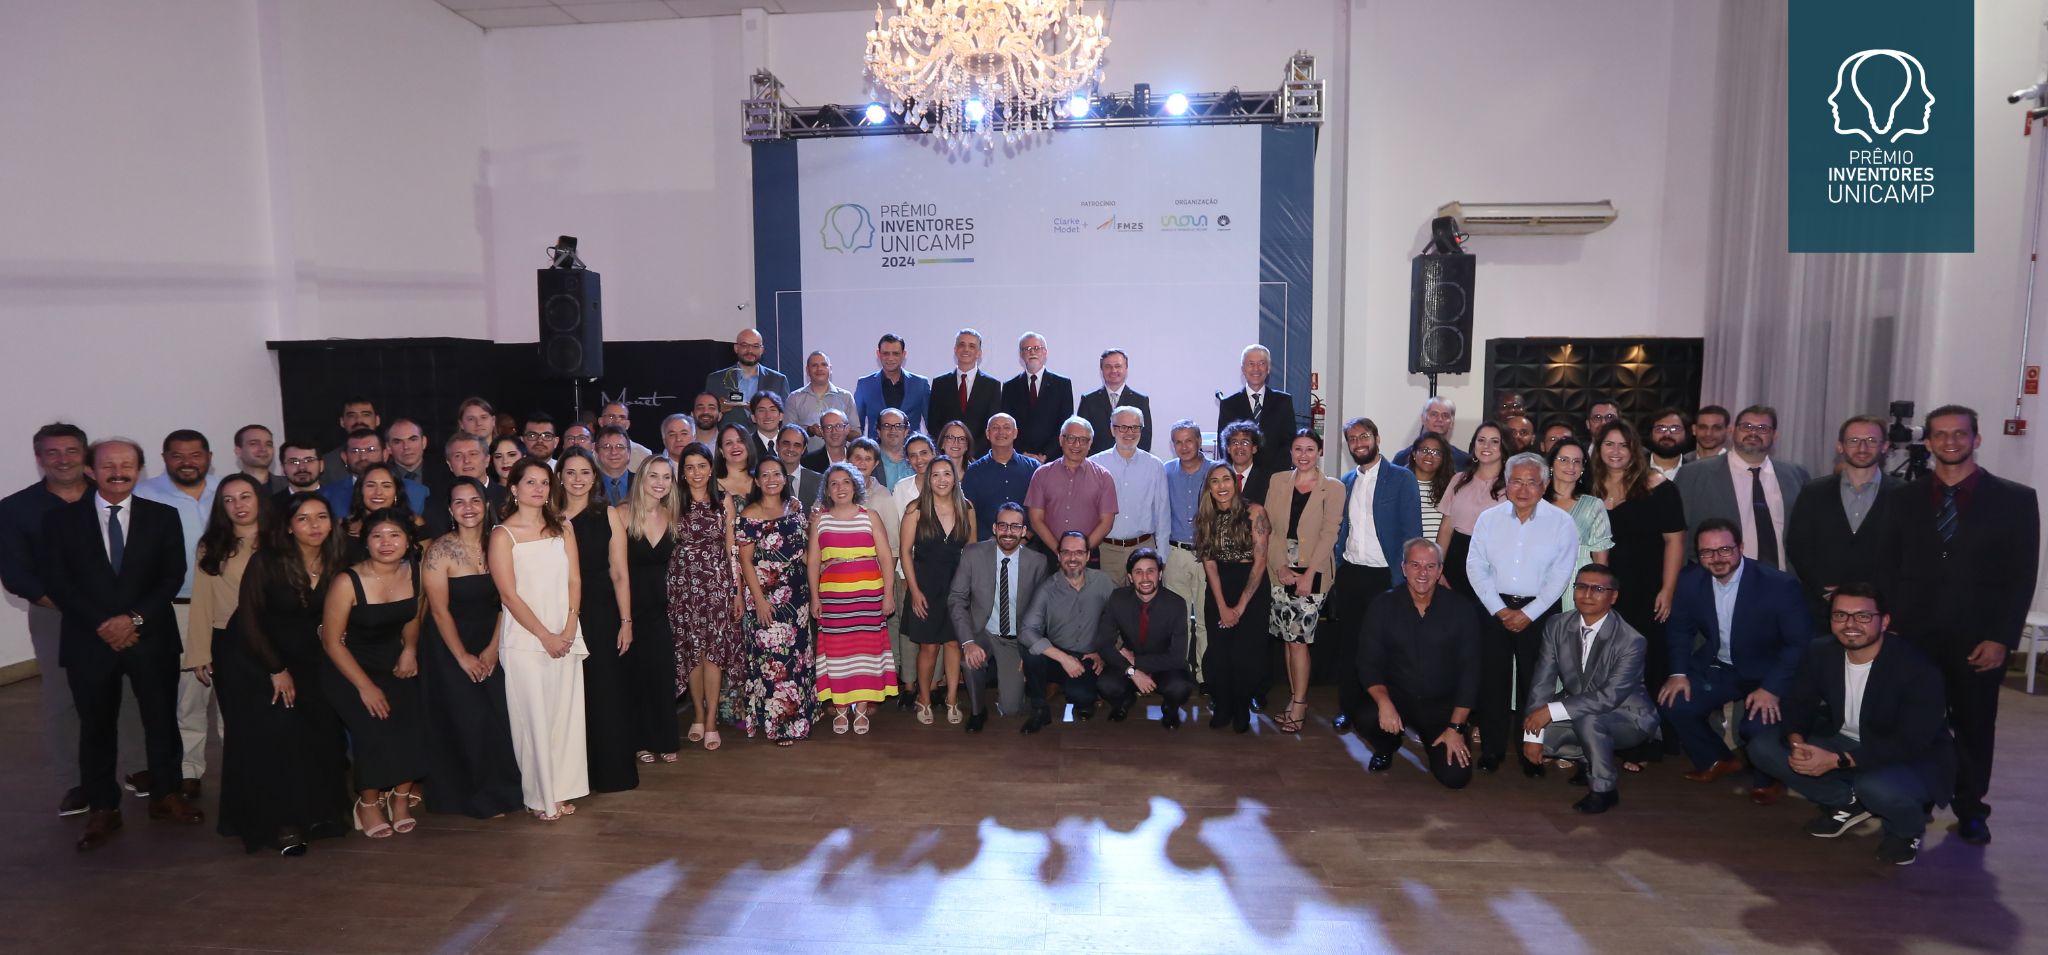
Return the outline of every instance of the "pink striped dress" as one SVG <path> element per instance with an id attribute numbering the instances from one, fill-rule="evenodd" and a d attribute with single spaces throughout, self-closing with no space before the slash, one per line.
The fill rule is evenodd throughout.
<path id="1" fill-rule="evenodd" d="M 884 581 L 869 513 L 864 508 L 853 519 L 837 519 L 828 512 L 821 514 L 817 531 L 820 551 L 818 638 L 816 659 L 818 703 L 829 705 L 880 702 L 898 693 L 883 605 Z"/>

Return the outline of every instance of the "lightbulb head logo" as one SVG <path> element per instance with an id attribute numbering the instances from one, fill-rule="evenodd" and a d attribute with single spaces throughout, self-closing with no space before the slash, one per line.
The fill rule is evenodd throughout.
<path id="1" fill-rule="evenodd" d="M 1849 56 L 1838 66 L 1835 87 L 1828 97 L 1836 134 L 1857 136 L 1872 144 L 1880 139 L 1891 143 L 1908 134 L 1927 134 L 1935 99 L 1928 86 L 1925 68 L 1914 55 L 1891 49 L 1868 49 Z M 1888 80 L 1899 75 L 1883 68 L 1894 63 L 1904 75 L 1896 96 L 1884 96 L 1890 89 Z M 1845 103 L 1845 93 L 1854 101 Z M 1869 94 L 1878 93 L 1875 102 Z"/>
<path id="2" fill-rule="evenodd" d="M 831 206 L 825 213 L 820 231 L 824 250 L 848 253 L 873 248 L 876 230 L 871 213 L 864 205 L 843 203 Z"/>

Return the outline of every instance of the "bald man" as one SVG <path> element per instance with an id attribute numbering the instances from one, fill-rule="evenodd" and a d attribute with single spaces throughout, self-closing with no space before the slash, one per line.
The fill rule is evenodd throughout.
<path id="1" fill-rule="evenodd" d="M 762 336 L 754 328 L 744 328 L 735 337 L 733 348 L 737 364 L 714 371 L 707 377 L 705 391 L 718 399 L 723 423 L 751 424 L 749 408 L 753 397 L 764 390 L 785 398 L 790 390 L 788 380 L 781 372 L 761 364 L 764 348 Z"/>

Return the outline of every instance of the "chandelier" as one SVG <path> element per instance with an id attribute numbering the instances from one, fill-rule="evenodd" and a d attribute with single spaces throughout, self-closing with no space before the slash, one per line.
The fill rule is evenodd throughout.
<path id="1" fill-rule="evenodd" d="M 1103 35 L 1103 18 L 1083 15 L 1081 0 L 894 0 L 895 14 L 886 17 L 878 3 L 874 29 L 867 33 L 866 72 L 879 93 L 891 101 L 895 112 L 952 142 L 976 135 L 986 146 L 994 128 L 1001 127 L 1006 138 L 1049 129 L 1056 118 L 1068 115 L 1068 100 L 1098 79 L 1109 38 Z"/>

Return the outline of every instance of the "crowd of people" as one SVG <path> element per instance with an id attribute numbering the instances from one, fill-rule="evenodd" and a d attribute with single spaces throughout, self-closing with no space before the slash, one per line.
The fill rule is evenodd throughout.
<path id="1" fill-rule="evenodd" d="M 1792 789 L 1819 807 L 1808 833 L 1834 838 L 1877 816 L 1884 862 L 1911 863 L 1934 806 L 1952 806 L 1961 839 L 1984 845 L 1999 685 L 2035 587 L 2039 525 L 2035 492 L 1977 466 L 1978 415 L 1947 405 L 1925 416 L 1932 479 L 1909 485 L 1886 473 L 1887 422 L 1859 415 L 1840 424 L 1832 467 L 1819 477 L 1774 455 L 1778 418 L 1771 407 L 1666 409 L 1633 423 L 1602 398 L 1581 419 L 1536 422 L 1522 395 L 1508 392 L 1459 448 L 1455 405 L 1434 397 L 1394 443 L 1366 416 L 1340 429 L 1349 470 L 1325 474 L 1325 437 L 1300 423 L 1261 345 L 1242 350 L 1242 390 L 1222 399 L 1213 432 L 1187 417 L 1162 426 L 1171 455 L 1153 455 L 1154 416 L 1121 349 L 1099 356 L 1101 387 L 1078 398 L 1035 332 L 1018 339 L 1019 373 L 1002 381 L 983 370 L 980 333 L 959 331 L 948 372 L 928 378 L 905 371 L 906 342 L 883 335 L 874 372 L 841 389 L 826 354 L 811 353 L 799 383 L 762 364 L 763 340 L 749 328 L 691 407 L 659 423 L 659 451 L 634 443 L 627 405 L 561 426 L 549 413 L 501 414 L 483 397 L 463 400 L 434 461 L 423 422 L 381 416 L 373 398 L 344 401 L 334 448 L 252 423 L 232 436 L 233 468 L 217 474 L 206 435 L 173 430 L 151 478 L 142 445 L 51 423 L 32 438 L 42 480 L 0 502 L 0 581 L 28 607 L 64 815 L 87 815 L 80 850 L 104 845 L 121 826 L 121 787 L 148 798 L 149 818 L 196 824 L 210 738 L 223 726 L 217 829 L 256 850 L 303 855 L 310 841 L 354 830 L 376 839 L 412 832 L 423 810 L 559 821 L 587 794 L 625 790 L 690 745 L 717 752 L 727 730 L 787 746 L 820 733 L 868 735 L 886 704 L 976 734 L 1004 716 L 1026 735 L 1054 727 L 1053 686 L 1078 720 L 1148 718 L 1173 731 L 1206 700 L 1209 728 L 1247 733 L 1261 713 L 1283 734 L 1303 730 L 1313 670 L 1338 684 L 1333 729 L 1361 735 L 1374 773 L 1388 771 L 1411 733 L 1433 778 L 1453 789 L 1512 763 L 1530 777 L 1567 765 L 1589 815 L 1619 805 L 1619 779 L 1679 752 L 1701 783 L 1747 772 L 1750 800 L 1768 806 Z"/>

